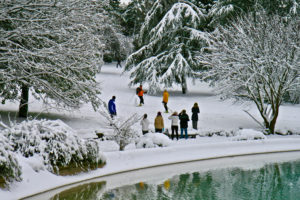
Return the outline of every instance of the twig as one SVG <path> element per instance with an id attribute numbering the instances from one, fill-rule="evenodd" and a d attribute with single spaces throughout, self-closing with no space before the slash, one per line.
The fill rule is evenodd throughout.
<path id="1" fill-rule="evenodd" d="M 265 128 L 261 122 L 260 122 L 252 115 L 246 110 L 242 110 L 245 112 L 257 123 L 264 129 L 265 129 Z"/>

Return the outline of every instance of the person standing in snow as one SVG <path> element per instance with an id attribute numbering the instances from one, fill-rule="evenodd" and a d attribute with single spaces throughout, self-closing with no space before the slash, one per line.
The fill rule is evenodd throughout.
<path id="1" fill-rule="evenodd" d="M 191 110 L 192 112 L 192 116 L 191 120 L 192 118 L 192 123 L 193 129 L 196 129 L 197 130 L 198 117 L 198 113 L 200 113 L 200 109 L 199 108 L 198 103 L 194 103 L 194 105 Z"/>
<path id="2" fill-rule="evenodd" d="M 163 118 L 161 114 L 161 112 L 158 112 L 154 122 L 155 132 L 162 133 L 162 132 L 164 128 L 164 123 Z"/>
<path id="3" fill-rule="evenodd" d="M 117 60 L 116 68 L 120 67 L 121 68 L 122 68 L 121 61 L 119 60 Z"/>
<path id="4" fill-rule="evenodd" d="M 147 114 L 144 114 L 143 118 L 140 123 L 142 127 L 142 131 L 143 135 L 149 132 L 149 125 L 150 123 L 148 119 L 147 118 Z"/>
<path id="5" fill-rule="evenodd" d="M 166 114 L 167 112 L 168 114 L 168 108 L 167 104 L 168 102 L 169 94 L 166 89 L 165 91 L 164 89 L 163 96 L 163 101 L 162 102 L 164 106 Z"/>
<path id="6" fill-rule="evenodd" d="M 178 123 L 179 119 L 178 114 L 179 113 L 175 112 L 170 116 L 167 118 L 171 120 L 171 124 L 172 136 L 171 134 L 172 141 L 174 138 L 174 134 L 176 131 L 176 137 L 177 141 L 179 139 L 178 136 Z"/>
<path id="7" fill-rule="evenodd" d="M 147 93 L 143 90 L 142 85 L 140 85 L 136 90 L 136 92 L 140 100 L 140 102 L 139 106 L 143 106 L 141 105 L 144 104 L 144 98 L 143 97 L 144 93 Z"/>
<path id="8" fill-rule="evenodd" d="M 188 125 L 189 117 L 186 113 L 186 110 L 182 110 L 182 111 L 179 115 L 180 124 L 181 132 L 181 138 L 183 138 L 183 130 L 185 133 L 185 139 L 188 139 L 188 135 L 187 131 Z"/>
<path id="9" fill-rule="evenodd" d="M 116 97 L 114 96 L 111 97 L 113 98 L 109 100 L 108 106 L 109 112 L 111 116 L 112 119 L 117 115 L 115 101 Z"/>

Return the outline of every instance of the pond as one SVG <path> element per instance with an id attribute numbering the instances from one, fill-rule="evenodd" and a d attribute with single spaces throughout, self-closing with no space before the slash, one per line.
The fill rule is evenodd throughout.
<path id="1" fill-rule="evenodd" d="M 46 199 L 57 200 L 130 200 L 198 200 L 204 199 L 219 200 L 285 200 L 300 200 L 300 152 L 293 153 L 278 153 L 263 155 L 224 158 L 222 159 L 201 161 L 161 167 L 155 169 L 141 170 L 123 174 L 119 174 L 114 176 L 81 185 L 75 187 L 56 194 Z"/>

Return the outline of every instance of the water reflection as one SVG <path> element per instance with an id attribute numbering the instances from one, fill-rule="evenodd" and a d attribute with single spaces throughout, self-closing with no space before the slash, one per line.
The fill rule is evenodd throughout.
<path id="1" fill-rule="evenodd" d="M 262 168 L 252 169 L 233 168 L 223 169 L 218 169 L 209 171 L 188 173 L 177 175 L 173 177 L 153 183 L 145 182 L 139 182 L 135 184 L 116 188 L 107 191 L 105 182 L 87 184 L 70 189 L 54 196 L 51 200 L 300 200 L 300 160 L 291 162 L 277 163 L 264 165 Z"/>
<path id="2" fill-rule="evenodd" d="M 56 195 L 49 200 L 94 200 L 99 199 L 99 197 L 103 192 L 105 184 L 105 182 L 99 182 L 97 183 L 91 183 L 78 186 L 62 192 Z"/>
<path id="3" fill-rule="evenodd" d="M 207 200 L 250 200 L 300 200 L 300 161 L 277 164 L 269 164 L 259 169 L 247 170 L 238 168 L 228 169 L 222 169 L 205 172 L 197 172 L 175 176 L 170 179 L 164 180 L 157 184 L 153 184 L 141 182 L 134 185 L 126 186 L 111 190 L 99 196 L 98 199 L 105 200 L 130 200 L 128 199 L 137 200 L 198 200 L 202 199 Z"/>

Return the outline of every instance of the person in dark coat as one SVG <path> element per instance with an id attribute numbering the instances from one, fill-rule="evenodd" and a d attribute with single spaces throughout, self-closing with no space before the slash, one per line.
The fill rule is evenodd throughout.
<path id="1" fill-rule="evenodd" d="M 186 110 L 182 110 L 181 114 L 180 112 L 179 115 L 180 124 L 181 132 L 181 138 L 183 138 L 183 130 L 185 133 L 185 139 L 188 139 L 188 135 L 187 131 L 188 125 L 189 117 L 186 113 Z"/>
<path id="2" fill-rule="evenodd" d="M 113 98 L 109 100 L 108 106 L 109 112 L 111 116 L 112 119 L 117 115 L 115 101 L 116 97 L 114 96 L 111 97 Z"/>
<path id="3" fill-rule="evenodd" d="M 199 107 L 197 103 L 194 103 L 194 105 L 191 110 L 192 112 L 192 123 L 193 129 L 196 129 L 197 130 L 198 117 L 198 113 L 200 113 L 200 111 Z"/>

